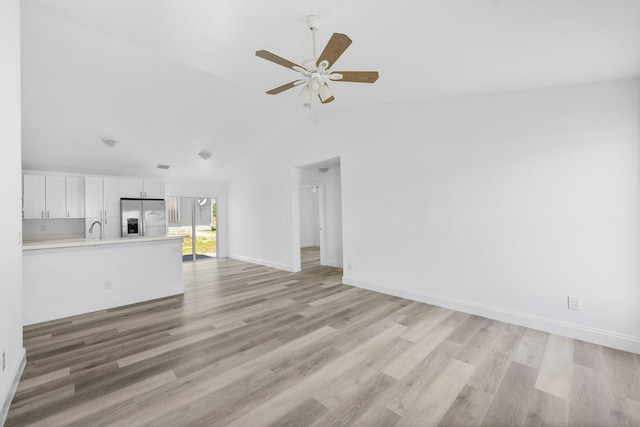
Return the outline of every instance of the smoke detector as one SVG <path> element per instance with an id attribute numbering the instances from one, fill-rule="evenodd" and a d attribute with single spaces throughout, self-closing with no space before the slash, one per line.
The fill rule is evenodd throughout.
<path id="1" fill-rule="evenodd" d="M 212 153 L 210 151 L 206 150 L 203 150 L 198 153 L 198 156 L 205 160 L 207 160 L 212 157 Z"/>
<path id="2" fill-rule="evenodd" d="M 104 144 L 110 148 L 116 148 L 122 145 L 121 141 L 115 138 L 107 137 L 108 138 L 103 138 L 102 141 Z"/>

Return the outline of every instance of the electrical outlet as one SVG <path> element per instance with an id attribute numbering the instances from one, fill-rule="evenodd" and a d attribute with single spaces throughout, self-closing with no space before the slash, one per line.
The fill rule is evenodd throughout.
<path id="1" fill-rule="evenodd" d="M 348 270 L 352 270 L 352 262 L 348 262 L 347 264 L 347 268 Z"/>
<path id="2" fill-rule="evenodd" d="M 580 299 L 579 297 L 575 297 L 569 296 L 568 299 L 568 308 L 571 310 L 575 310 L 579 311 L 580 309 Z"/>
<path id="3" fill-rule="evenodd" d="M 112 281 L 108 280 L 104 282 L 104 289 L 109 290 L 107 289 L 112 289 Z"/>

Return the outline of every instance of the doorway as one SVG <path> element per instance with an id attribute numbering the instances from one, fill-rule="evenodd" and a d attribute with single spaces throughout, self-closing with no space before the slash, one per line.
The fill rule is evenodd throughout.
<path id="1" fill-rule="evenodd" d="M 324 197 L 324 185 L 316 183 L 299 184 L 300 233 L 301 268 L 306 269 L 318 265 L 326 265 L 326 237 Z"/>
<path id="2" fill-rule="evenodd" d="M 343 264 L 342 233 L 342 206 L 340 158 L 333 158 L 325 161 L 296 168 L 296 178 L 298 194 L 298 208 L 299 239 L 297 243 L 300 253 L 300 269 L 307 269 L 316 266 L 325 266 L 341 268 Z"/>
<path id="3" fill-rule="evenodd" d="M 183 197 L 178 196 L 167 198 L 168 235 L 184 235 L 182 251 L 183 261 L 192 261 L 216 258 L 218 251 L 218 243 L 217 234 L 218 230 L 217 211 L 217 197 Z"/>

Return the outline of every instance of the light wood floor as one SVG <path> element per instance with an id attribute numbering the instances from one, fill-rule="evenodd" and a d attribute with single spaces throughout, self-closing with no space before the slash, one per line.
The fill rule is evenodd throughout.
<path id="1" fill-rule="evenodd" d="M 184 263 L 185 295 L 30 326 L 24 329 L 27 365 L 5 425 L 10 426 L 36 425 L 51 426 L 151 425 L 156 426 L 426 426 L 434 425 L 537 426 L 636 426 L 640 425 L 640 356 L 550 334 L 342 285 L 341 270 L 319 266 L 317 250 L 303 252 L 304 272 L 293 274 L 229 259 Z"/>

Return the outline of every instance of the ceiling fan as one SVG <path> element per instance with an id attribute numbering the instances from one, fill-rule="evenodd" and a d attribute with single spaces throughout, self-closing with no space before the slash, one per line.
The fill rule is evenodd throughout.
<path id="1" fill-rule="evenodd" d="M 307 16 L 307 22 L 312 32 L 313 44 L 313 58 L 307 60 L 299 65 L 265 50 L 255 51 L 257 56 L 298 72 L 303 76 L 299 79 L 265 92 L 271 95 L 278 94 L 294 87 L 302 85 L 301 95 L 305 100 L 305 105 L 308 106 L 313 96 L 317 95 L 323 104 L 331 102 L 335 99 L 328 85 L 329 81 L 373 83 L 378 79 L 378 71 L 328 71 L 349 46 L 353 42 L 347 35 L 338 33 L 333 34 L 321 54 L 317 56 L 316 43 L 316 34 L 319 19 L 316 15 Z"/>

